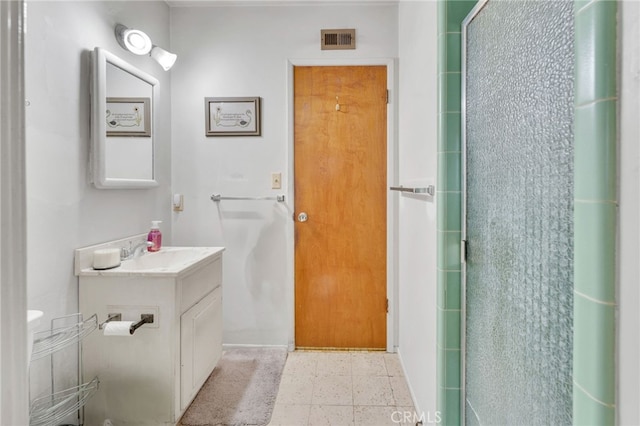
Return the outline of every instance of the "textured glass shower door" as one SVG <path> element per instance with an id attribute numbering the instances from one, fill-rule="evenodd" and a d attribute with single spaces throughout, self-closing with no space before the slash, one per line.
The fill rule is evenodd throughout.
<path id="1" fill-rule="evenodd" d="M 464 329 L 464 417 L 467 425 L 572 424 L 573 235 L 573 1 L 490 0 L 477 6 L 464 22 L 463 100 L 465 176 L 463 237 L 466 241 Z"/>

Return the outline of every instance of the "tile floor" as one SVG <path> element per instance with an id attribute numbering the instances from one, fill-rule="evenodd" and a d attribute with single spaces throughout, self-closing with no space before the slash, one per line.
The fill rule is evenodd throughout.
<path id="1" fill-rule="evenodd" d="M 413 413 L 413 403 L 397 355 L 381 352 L 327 352 L 297 351 L 288 354 L 270 425 L 297 426 L 312 425 L 351 426 L 368 425 L 366 426 L 407 425 L 414 423 L 403 423 L 404 412 Z"/>

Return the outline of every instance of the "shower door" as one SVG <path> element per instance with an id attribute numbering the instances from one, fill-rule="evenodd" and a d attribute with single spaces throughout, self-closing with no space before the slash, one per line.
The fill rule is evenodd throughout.
<path id="1" fill-rule="evenodd" d="M 488 0 L 477 5 L 463 24 L 463 74 L 462 91 L 465 222 L 463 228 L 465 299 L 463 316 L 464 354 L 463 414 L 466 424 L 500 425 L 535 424 L 572 424 L 573 200 L 573 1 Z"/>

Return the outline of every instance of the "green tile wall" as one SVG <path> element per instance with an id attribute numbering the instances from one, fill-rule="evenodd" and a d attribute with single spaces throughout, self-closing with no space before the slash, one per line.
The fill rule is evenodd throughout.
<path id="1" fill-rule="evenodd" d="M 616 196 L 616 2 L 607 0 L 576 0 L 574 4 L 576 40 L 575 110 L 575 244 L 574 275 L 575 279 L 574 324 L 574 411 L 573 418 L 576 425 L 613 425 L 615 421 L 615 244 L 617 207 Z M 461 275 L 459 258 L 461 221 L 461 181 L 460 92 L 461 22 L 477 2 L 474 1 L 438 0 L 438 70 L 439 74 L 438 97 L 438 220 L 438 281 L 437 402 L 442 425 L 456 425 L 461 423 L 461 391 L 463 374 L 461 370 Z"/>
<path id="2" fill-rule="evenodd" d="M 574 390 L 573 418 L 576 425 L 615 425 L 615 251 L 617 204 L 616 183 L 616 23 L 617 5 L 615 1 L 574 1 L 576 38 L 575 43 L 575 152 L 574 229 L 575 235 L 574 282 L 574 347 L 573 356 Z"/>
<path id="3" fill-rule="evenodd" d="M 438 90 L 439 113 L 438 126 L 438 146 L 437 219 L 438 257 L 437 261 L 438 277 L 438 285 L 437 394 L 437 404 L 442 425 L 459 425 L 461 420 L 461 382 L 462 378 L 461 363 L 461 273 L 460 254 L 462 190 L 461 119 L 461 22 L 475 5 L 477 1 L 439 1 L 438 6 L 438 74 L 439 81 Z"/>

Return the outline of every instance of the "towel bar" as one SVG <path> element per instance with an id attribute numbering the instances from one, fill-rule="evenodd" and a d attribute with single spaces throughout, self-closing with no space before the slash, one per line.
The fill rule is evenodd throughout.
<path id="1" fill-rule="evenodd" d="M 224 200 L 270 200 L 280 202 L 285 202 L 285 195 L 278 195 L 275 197 L 268 197 L 270 196 L 262 197 L 247 197 L 249 196 L 241 197 L 236 197 L 222 196 L 219 194 L 215 194 L 210 197 L 212 201 L 217 202 Z"/>
<path id="2" fill-rule="evenodd" d="M 390 187 L 390 190 L 396 191 L 413 193 L 420 194 L 427 194 L 431 196 L 435 196 L 435 187 L 432 185 L 430 185 L 426 187 L 405 187 L 401 186 L 395 187 Z"/>

